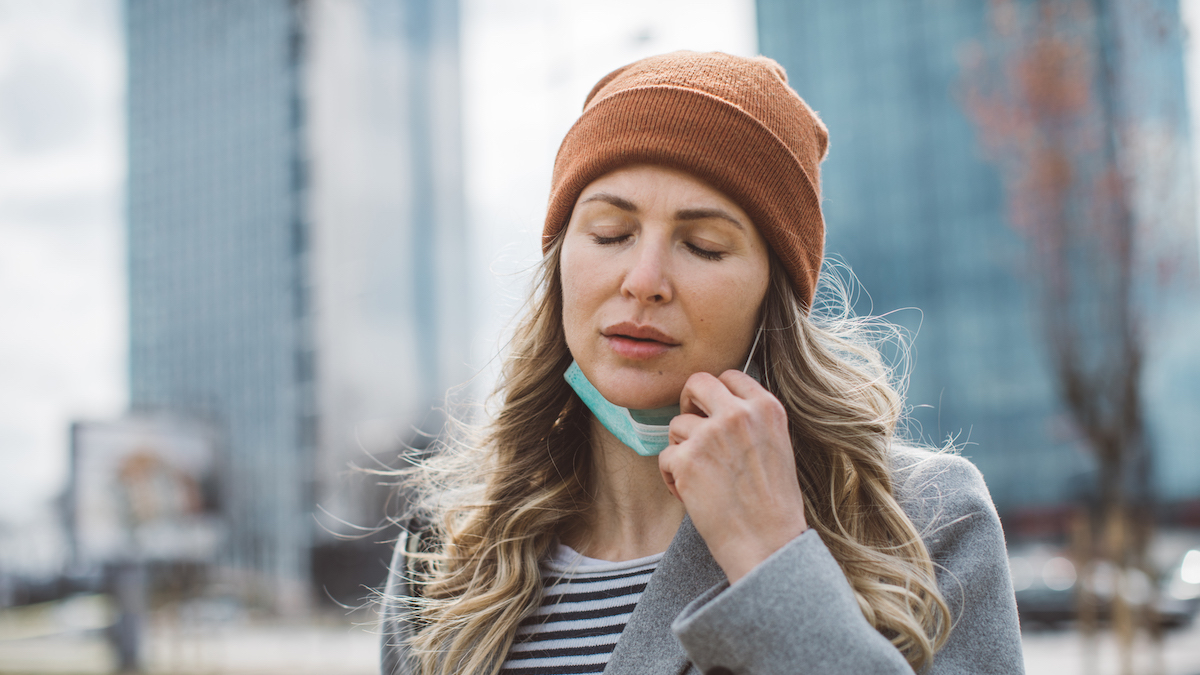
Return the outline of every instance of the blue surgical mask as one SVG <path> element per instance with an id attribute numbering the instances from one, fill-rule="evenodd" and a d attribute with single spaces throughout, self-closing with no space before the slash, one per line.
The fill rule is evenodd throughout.
<path id="1" fill-rule="evenodd" d="M 602 396 L 586 377 L 576 362 L 572 361 L 564 376 L 566 380 L 600 422 L 623 443 L 642 456 L 655 456 L 668 446 L 669 422 L 681 412 L 678 405 L 648 410 L 633 410 L 615 405 Z"/>
<path id="2" fill-rule="evenodd" d="M 679 405 L 645 410 L 630 409 L 618 406 L 604 398 L 586 377 L 576 362 L 572 362 L 563 377 L 593 414 L 616 438 L 642 456 L 657 456 L 669 445 L 669 425 L 672 419 L 681 413 Z M 752 364 L 752 357 L 762 332 L 760 327 L 743 371 L 761 382 L 756 364 Z"/>

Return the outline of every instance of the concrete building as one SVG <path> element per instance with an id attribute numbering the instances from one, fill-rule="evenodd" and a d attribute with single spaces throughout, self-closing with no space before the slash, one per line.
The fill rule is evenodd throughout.
<path id="1" fill-rule="evenodd" d="M 253 572 L 282 608 L 306 602 L 314 544 L 331 536 L 313 516 L 319 509 L 362 526 L 379 522 L 378 498 L 349 467 L 390 460 L 415 429 L 435 423 L 429 411 L 448 386 L 464 380 L 467 338 L 459 127 L 458 12 L 455 0 L 196 0 L 184 3 L 126 0 L 125 14 L 128 51 L 130 398 L 134 410 L 163 410 L 204 419 L 220 430 L 225 440 L 222 501 L 231 525 L 225 563 Z"/>

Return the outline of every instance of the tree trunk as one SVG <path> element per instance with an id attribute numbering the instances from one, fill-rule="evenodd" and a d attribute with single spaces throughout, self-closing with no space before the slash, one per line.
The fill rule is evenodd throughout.
<path id="1" fill-rule="evenodd" d="M 1094 587 L 1094 572 L 1095 552 L 1093 532 L 1095 520 L 1091 509 L 1080 509 L 1074 516 L 1072 526 L 1072 552 L 1078 575 L 1075 590 L 1078 627 L 1081 637 L 1083 652 L 1082 657 L 1083 675 L 1093 675 L 1097 672 L 1099 664 L 1097 656 L 1096 642 L 1098 625 L 1098 601 Z"/>

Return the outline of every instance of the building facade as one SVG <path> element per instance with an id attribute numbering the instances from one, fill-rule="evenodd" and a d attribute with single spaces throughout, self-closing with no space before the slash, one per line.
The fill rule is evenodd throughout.
<path id="1" fill-rule="evenodd" d="M 306 601 L 313 544 L 331 536 L 313 515 L 320 509 L 357 524 L 375 525 L 378 505 L 355 483 L 352 463 L 371 467 L 380 453 L 393 454 L 423 425 L 430 425 L 429 409 L 447 386 L 463 378 L 466 312 L 461 301 L 461 181 L 458 110 L 457 5 L 443 1 L 205 0 L 183 3 L 126 0 L 125 13 L 128 54 L 128 221 L 131 408 L 194 416 L 218 428 L 224 438 L 221 501 L 230 525 L 224 562 L 251 572 L 282 607 Z"/>
<path id="2" fill-rule="evenodd" d="M 964 107 L 964 58 L 989 30 L 988 3 L 942 0 L 898 3 L 881 0 L 837 4 L 805 0 L 757 0 L 760 50 L 786 67 L 791 85 L 817 110 L 831 130 L 830 152 L 822 171 L 828 254 L 842 258 L 862 282 L 857 311 L 885 315 L 915 335 L 909 390 L 910 435 L 936 445 L 953 438 L 984 473 L 997 503 L 1003 510 L 1055 503 L 1069 498 L 1091 480 L 1092 462 L 1059 399 L 1038 302 L 1029 283 L 1027 242 L 1006 221 L 1006 197 L 999 170 L 985 159 L 979 135 Z M 1161 313 L 1146 343 L 1145 409 L 1159 491 L 1167 500 L 1193 498 L 1200 492 L 1200 472 L 1191 458 L 1200 450 L 1200 437 L 1179 412 L 1181 407 L 1200 408 L 1200 391 L 1170 369 L 1194 373 L 1200 366 L 1200 347 L 1181 343 L 1197 329 L 1196 257 L 1187 256 L 1181 287 L 1166 294 L 1174 305 Z M 1164 121 L 1161 110 L 1185 111 L 1180 31 L 1173 30 L 1153 50 L 1134 43 L 1127 53 L 1140 77 L 1148 77 L 1154 101 L 1133 112 L 1144 129 L 1158 124 L 1174 145 L 1187 147 L 1187 116 Z M 1194 204 L 1172 215 L 1170 240 L 1195 252 Z M 1185 151 L 1171 187 L 1176 203 L 1191 194 L 1191 169 Z M 1179 24 L 1174 1 L 1152 2 L 1169 26 Z"/>

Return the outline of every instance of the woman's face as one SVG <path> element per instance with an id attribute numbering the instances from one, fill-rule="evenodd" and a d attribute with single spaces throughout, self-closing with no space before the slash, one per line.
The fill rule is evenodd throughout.
<path id="1" fill-rule="evenodd" d="M 623 408 L 648 409 L 677 404 L 688 376 L 701 371 L 715 375 L 743 366 L 757 329 L 759 309 L 769 284 L 768 246 L 744 211 L 728 197 L 686 172 L 652 165 L 635 165 L 614 171 L 587 185 L 576 202 L 561 249 L 564 328 L 569 349 L 585 375 L 604 397 Z"/>

